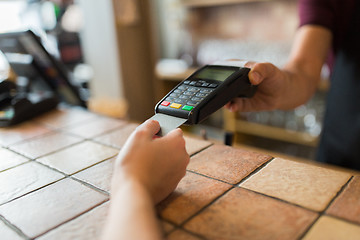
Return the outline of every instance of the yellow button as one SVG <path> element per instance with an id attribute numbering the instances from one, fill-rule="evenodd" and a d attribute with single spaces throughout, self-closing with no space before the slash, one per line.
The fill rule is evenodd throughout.
<path id="1" fill-rule="evenodd" d="M 172 108 L 174 108 L 179 109 L 181 106 L 182 105 L 177 103 L 173 103 L 169 106 Z"/>

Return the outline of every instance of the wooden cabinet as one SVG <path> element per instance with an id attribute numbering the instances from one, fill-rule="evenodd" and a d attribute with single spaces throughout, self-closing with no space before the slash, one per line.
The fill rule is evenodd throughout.
<path id="1" fill-rule="evenodd" d="M 128 103 L 128 111 L 129 119 L 140 122 L 145 120 L 153 115 L 157 91 L 161 87 L 158 81 L 156 81 L 154 71 L 157 56 L 155 38 L 155 33 L 153 21 L 155 13 L 153 10 L 153 2 L 149 0 L 112 0 L 113 2 L 116 25 L 116 37 L 118 42 L 120 65 L 122 76 L 123 91 Z"/>

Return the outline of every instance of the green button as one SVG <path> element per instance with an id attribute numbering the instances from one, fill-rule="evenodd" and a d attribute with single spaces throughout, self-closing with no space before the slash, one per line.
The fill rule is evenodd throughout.
<path id="1" fill-rule="evenodd" d="M 195 107 L 191 106 L 185 105 L 182 109 L 183 110 L 190 111 Z"/>

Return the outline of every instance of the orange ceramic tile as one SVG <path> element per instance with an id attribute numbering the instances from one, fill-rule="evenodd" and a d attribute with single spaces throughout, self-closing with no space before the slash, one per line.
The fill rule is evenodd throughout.
<path id="1" fill-rule="evenodd" d="M 208 147 L 213 144 L 211 142 L 199 139 L 188 137 L 185 136 L 186 148 L 187 151 L 189 155 L 192 155 L 199 152 L 204 149 Z"/>
<path id="2" fill-rule="evenodd" d="M 349 179 L 351 175 L 347 173 L 311 165 L 277 158 L 271 161 L 267 166 L 244 182 L 239 186 L 271 196 L 279 198 L 290 202 L 316 211 L 320 211 L 324 210 L 340 189 Z"/>
<path id="3" fill-rule="evenodd" d="M 1 155 L 0 162 L 0 172 L 6 169 L 13 167 L 22 163 L 26 162 L 28 159 L 15 153 L 11 151 L 0 147 L 0 157 Z"/>
<path id="4" fill-rule="evenodd" d="M 226 146 L 218 145 L 214 145 L 203 151 L 191 158 L 190 163 L 188 169 L 205 175 L 214 178 L 225 181 L 232 184 L 235 184 L 239 182 L 250 173 L 263 164 L 271 159 L 271 157 L 267 155 L 257 153 L 233 148 Z"/>
<path id="5" fill-rule="evenodd" d="M 4 128 L 0 128 L 0 145 L 2 145 L 6 147 L 12 144 L 18 143 L 50 132 L 50 131 L 52 131 L 45 127 L 38 124 L 36 124 L 32 122 L 27 122 L 22 124 L 11 127 Z"/>
<path id="6" fill-rule="evenodd" d="M 252 192 L 245 189 L 237 188 L 231 190 L 225 195 L 185 224 L 185 229 L 203 236 L 207 239 L 298 239 L 316 218 L 317 214 L 308 210 Z"/>
<path id="7" fill-rule="evenodd" d="M 194 235 L 190 233 L 184 232 L 186 231 L 180 230 L 179 229 L 174 231 L 166 237 L 166 240 L 199 240 L 202 238 L 199 238 Z"/>
<path id="8" fill-rule="evenodd" d="M 107 200 L 108 197 L 79 183 L 79 182 L 69 179 L 65 179 L 58 182 L 1 206 L 0 207 L 0 214 L 6 219 L 17 227 L 26 235 L 31 238 L 34 238 L 60 225 L 61 224 L 74 218 Z"/>
<path id="9" fill-rule="evenodd" d="M 114 166 L 115 158 L 110 159 L 95 165 L 78 173 L 72 176 L 86 182 L 99 188 L 108 192 L 110 191 L 111 181 Z"/>
<path id="10" fill-rule="evenodd" d="M 58 150 L 76 143 L 83 140 L 80 138 L 68 135 L 58 132 L 54 132 L 37 138 L 32 139 L 28 141 L 13 145 L 9 148 L 21 154 L 33 159 L 40 157 Z"/>
<path id="11" fill-rule="evenodd" d="M 32 191 L 42 187 L 48 184 L 58 180 L 64 177 L 64 176 L 37 163 L 33 162 L 30 162 L 2 172 L 0 172 L 0 204 L 8 201 Z"/>
<path id="12" fill-rule="evenodd" d="M 125 127 L 117 129 L 111 132 L 112 133 L 105 134 L 94 139 L 97 141 L 108 145 L 110 145 L 119 148 L 121 148 L 125 143 L 127 139 L 130 135 L 136 128 L 136 127 L 140 125 L 136 124 L 132 124 L 134 123 L 130 124 L 127 124 Z"/>
<path id="13" fill-rule="evenodd" d="M 126 122 L 121 120 L 111 118 L 99 117 L 86 122 L 85 122 L 81 124 L 73 125 L 72 126 L 65 129 L 68 132 L 75 134 L 84 138 L 91 138 L 107 132 L 111 130 L 113 130 L 126 124 Z"/>
<path id="14" fill-rule="evenodd" d="M 105 160 L 114 156 L 118 154 L 118 149 L 117 149 L 88 141 L 85 141 L 54 153 L 38 159 L 36 160 L 40 162 L 67 174 L 72 174 L 97 163 Z"/>
<path id="15" fill-rule="evenodd" d="M 9 240 L 22 240 L 25 239 L 21 237 L 18 233 L 13 230 L 8 226 L 0 220 L 0 235 L 2 239 Z"/>
<path id="16" fill-rule="evenodd" d="M 360 176 L 355 176 L 341 194 L 335 200 L 327 211 L 328 214 L 342 218 L 354 222 L 358 223 L 360 226 Z"/>
<path id="17" fill-rule="evenodd" d="M 99 116 L 95 114 L 80 108 L 59 108 L 34 119 L 34 121 L 41 123 L 53 128 L 60 128 L 77 124 L 86 123 L 86 122 L 98 117 Z"/>
<path id="18" fill-rule="evenodd" d="M 108 202 L 107 202 L 91 210 L 69 222 L 68 222 L 36 239 L 41 240 L 66 239 L 87 240 L 94 239 L 101 239 L 102 230 L 107 216 L 109 206 Z"/>
<path id="19" fill-rule="evenodd" d="M 342 239 L 351 240 L 358 240 L 360 236 L 360 226 L 343 221 L 339 219 L 333 218 L 328 216 L 324 216 L 319 219 L 306 235 L 305 234 L 304 240 L 316 240 L 320 239 L 333 240 L 338 240 Z"/>
<path id="20" fill-rule="evenodd" d="M 180 182 L 178 186 L 174 192 L 166 199 L 157 206 L 160 217 L 176 224 L 180 224 L 195 214 L 204 207 L 227 190 L 231 188 L 231 185 L 224 183 L 211 179 L 192 173 L 188 172 L 184 178 Z"/>

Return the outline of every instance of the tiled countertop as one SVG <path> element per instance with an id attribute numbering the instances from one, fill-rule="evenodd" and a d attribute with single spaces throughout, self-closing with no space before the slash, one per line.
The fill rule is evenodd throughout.
<path id="1" fill-rule="evenodd" d="M 191 157 L 187 173 L 174 193 L 157 206 L 158 215 L 165 237 L 170 240 L 183 239 L 355 239 L 360 239 L 360 177 L 356 173 L 337 170 L 305 163 L 276 158 L 263 154 L 216 144 L 186 136 L 186 147 Z M 125 121 L 108 118 L 78 109 L 60 109 L 10 129 L 0 129 L 0 239 L 98 239 L 108 210 L 113 160 L 129 135 L 137 125 Z"/>

